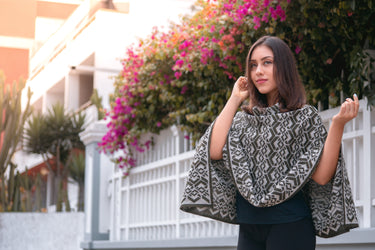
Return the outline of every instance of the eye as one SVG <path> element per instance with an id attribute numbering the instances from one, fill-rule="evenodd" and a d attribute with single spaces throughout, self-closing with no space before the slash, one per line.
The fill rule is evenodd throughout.
<path id="1" fill-rule="evenodd" d="M 250 63 L 250 69 L 252 69 L 252 70 L 257 68 L 257 64 L 255 63 Z"/>
<path id="2" fill-rule="evenodd" d="M 273 62 L 269 60 L 265 61 L 264 60 L 264 65 L 271 65 Z"/>

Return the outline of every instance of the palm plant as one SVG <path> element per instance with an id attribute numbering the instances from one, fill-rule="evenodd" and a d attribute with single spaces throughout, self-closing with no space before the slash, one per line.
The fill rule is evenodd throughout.
<path id="1" fill-rule="evenodd" d="M 65 203 L 65 210 L 70 212 L 70 206 L 67 191 L 64 187 L 64 182 L 66 182 L 69 172 L 66 166 L 68 162 L 70 152 L 75 148 L 81 149 L 85 148 L 79 137 L 79 133 L 83 131 L 83 127 L 86 116 L 81 113 L 75 114 L 65 112 L 64 106 L 58 103 L 51 107 L 46 115 L 38 113 L 33 115 L 27 123 L 25 141 L 27 152 L 41 155 L 45 164 L 54 175 L 56 179 L 55 186 L 55 190 L 57 190 L 56 211 L 62 211 L 62 204 Z"/>
<path id="2" fill-rule="evenodd" d="M 0 196 L 0 210 L 9 210 L 13 201 L 14 195 L 14 176 L 13 174 L 16 167 L 12 162 L 12 159 L 16 151 L 18 145 L 22 137 L 22 134 L 24 123 L 31 113 L 30 100 L 32 93 L 29 87 L 27 94 L 27 100 L 26 107 L 22 111 L 21 102 L 22 91 L 25 86 L 25 81 L 21 79 L 18 83 L 14 81 L 11 85 L 5 83 L 5 75 L 0 70 Z M 9 180 L 6 179 L 7 170 L 10 165 Z"/>
<path id="3" fill-rule="evenodd" d="M 69 171 L 69 176 L 77 183 L 78 183 L 79 188 L 78 193 L 78 211 L 83 211 L 84 209 L 84 190 L 85 168 L 85 156 L 84 151 L 78 151 L 76 152 L 72 152 L 70 159 L 67 164 Z"/>

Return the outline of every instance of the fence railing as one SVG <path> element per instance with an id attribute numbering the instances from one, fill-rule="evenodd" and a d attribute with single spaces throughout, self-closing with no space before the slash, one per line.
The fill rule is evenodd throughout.
<path id="1" fill-rule="evenodd" d="M 193 159 L 194 151 L 189 136 L 180 131 L 174 126 L 169 129 L 162 131 L 160 135 L 154 136 L 154 145 L 151 150 L 137 155 L 137 167 L 131 170 L 130 177 L 123 178 L 122 172 L 116 169 L 111 180 L 112 192 L 111 212 L 113 220 L 110 232 L 110 240 L 163 240 L 181 238 L 217 237 L 235 235 L 237 231 L 235 226 L 188 214 L 179 210 L 179 205 L 185 183 L 184 181 Z"/>
<path id="2" fill-rule="evenodd" d="M 237 226 L 224 223 L 186 213 L 179 210 L 179 205 L 187 174 L 193 159 L 194 151 L 191 143 L 184 134 L 175 127 L 163 131 L 158 135 L 154 137 L 154 146 L 150 151 L 137 155 L 138 166 L 131 170 L 130 176 L 123 178 L 122 172 L 115 167 L 114 173 L 109 182 L 110 186 L 110 196 L 111 204 L 110 209 L 111 217 L 109 241 L 182 239 L 191 238 L 214 237 L 228 237 L 237 235 Z M 369 228 L 375 226 L 375 184 L 371 182 L 375 177 L 374 159 L 375 155 L 375 112 L 367 109 L 365 101 L 361 101 L 358 117 L 346 125 L 343 137 L 342 147 L 350 179 L 361 228 Z M 329 127 L 332 117 L 338 112 L 338 108 L 321 112 L 322 119 L 326 127 Z"/>

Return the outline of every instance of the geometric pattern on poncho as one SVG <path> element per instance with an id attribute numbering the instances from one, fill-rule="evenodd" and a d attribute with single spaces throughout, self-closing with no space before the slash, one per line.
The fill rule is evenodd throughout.
<path id="1" fill-rule="evenodd" d="M 327 185 L 321 186 L 317 184 L 310 178 L 319 162 L 327 134 L 326 130 L 316 109 L 308 105 L 295 111 L 281 113 L 277 105 L 268 108 L 253 108 L 253 114 L 238 112 L 234 118 L 223 151 L 223 159 L 218 161 L 211 160 L 209 156 L 209 150 L 211 131 L 214 123 L 209 127 L 197 145 L 192 165 L 189 171 L 181 204 L 181 209 L 186 212 L 208 217 L 225 222 L 237 224 L 235 203 L 236 199 L 236 190 L 253 205 L 259 207 L 273 206 L 289 199 L 302 188 L 311 211 L 316 234 L 322 237 L 331 237 L 346 232 L 352 228 L 358 227 L 357 217 L 347 174 L 341 152 L 334 177 Z"/>

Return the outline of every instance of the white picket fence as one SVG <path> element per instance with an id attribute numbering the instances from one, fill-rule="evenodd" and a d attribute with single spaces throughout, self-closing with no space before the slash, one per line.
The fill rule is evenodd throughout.
<path id="1" fill-rule="evenodd" d="M 122 172 L 117 169 L 111 179 L 111 210 L 110 241 L 123 241 L 136 240 L 140 241 L 216 237 L 237 236 L 237 226 L 216 221 L 182 212 L 178 209 L 182 193 L 185 184 L 184 180 L 186 176 L 193 158 L 194 151 L 190 140 L 186 139 L 184 134 L 175 127 L 165 130 L 153 138 L 155 143 L 152 150 L 137 155 L 137 166 L 131 172 L 129 177 L 123 178 Z M 346 125 L 343 140 L 343 151 L 354 195 L 355 202 L 358 212 L 360 227 L 367 228 L 374 226 L 374 212 L 375 198 L 370 194 L 375 195 L 374 184 L 370 183 L 374 176 L 374 154 L 375 113 L 367 109 L 364 101 L 361 101 L 360 109 L 358 117 Z M 337 113 L 338 108 L 321 112 L 324 124 L 328 127 L 332 116 Z"/>

